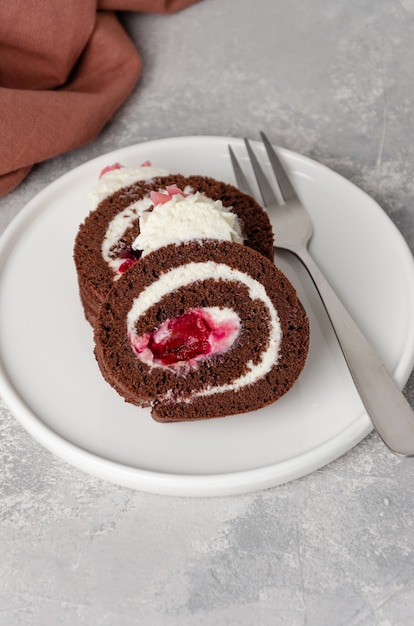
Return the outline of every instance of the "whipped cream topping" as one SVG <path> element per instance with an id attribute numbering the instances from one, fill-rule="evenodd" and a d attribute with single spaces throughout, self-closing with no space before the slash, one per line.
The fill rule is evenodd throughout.
<path id="1" fill-rule="evenodd" d="M 124 260 L 120 258 L 111 256 L 111 250 L 123 236 L 129 228 L 131 228 L 136 220 L 140 218 L 144 211 L 148 210 L 153 204 L 149 196 L 148 196 L 130 205 L 120 212 L 110 221 L 101 246 L 102 256 L 105 261 L 115 274 L 115 280 L 121 276 L 117 273 Z"/>
<path id="2" fill-rule="evenodd" d="M 193 393 L 191 397 L 222 393 L 226 391 L 236 391 L 260 379 L 269 372 L 278 359 L 282 333 L 281 326 L 278 314 L 263 285 L 250 276 L 225 264 L 210 261 L 201 263 L 192 262 L 169 270 L 148 286 L 134 299 L 132 306 L 127 316 L 127 333 L 133 348 L 136 340 L 135 349 L 145 347 L 140 344 L 135 332 L 135 323 L 149 308 L 158 302 L 167 294 L 197 281 L 210 279 L 242 282 L 248 289 L 249 297 L 253 300 L 258 299 L 262 301 L 268 310 L 270 318 L 269 339 L 267 346 L 261 355 L 259 360 L 255 365 L 251 360 L 247 365 L 247 370 L 245 374 L 227 384 L 212 386 Z M 161 366 L 148 362 L 149 367 L 159 367 Z"/>
<path id="3" fill-rule="evenodd" d="M 167 176 L 171 173 L 167 170 L 150 166 L 135 166 L 133 167 L 116 167 L 103 174 L 99 182 L 87 195 L 92 208 L 96 208 L 101 201 L 123 187 L 129 186 L 135 182 L 146 180 L 150 180 L 157 177 L 163 177 Z"/>
<path id="4" fill-rule="evenodd" d="M 215 201 L 199 192 L 187 193 L 187 188 L 182 195 L 176 192 L 168 201 L 156 204 L 151 212 L 144 212 L 140 218 L 140 233 L 132 245 L 133 249 L 143 251 L 142 256 L 146 255 L 152 251 L 169 244 L 178 243 L 191 240 L 214 239 L 244 243 L 238 217 L 224 206 L 220 200 Z"/>

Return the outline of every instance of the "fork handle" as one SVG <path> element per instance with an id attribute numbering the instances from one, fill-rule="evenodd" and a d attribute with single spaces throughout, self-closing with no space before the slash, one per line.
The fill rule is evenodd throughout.
<path id="1" fill-rule="evenodd" d="M 375 428 L 383 441 L 394 453 L 408 457 L 414 455 L 414 412 L 402 393 L 374 351 L 372 347 L 334 291 L 310 254 L 307 249 L 302 248 L 294 252 L 307 269 L 321 298 L 329 317 L 355 384 L 367 412 Z"/>

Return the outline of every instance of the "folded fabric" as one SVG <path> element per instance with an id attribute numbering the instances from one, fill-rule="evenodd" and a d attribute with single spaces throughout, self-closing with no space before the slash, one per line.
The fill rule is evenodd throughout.
<path id="1" fill-rule="evenodd" d="M 198 1 L 196 0 L 97 0 L 67 0 L 60 2 L 53 0 L 38 0 L 35 10 L 29 9 L 25 0 L 15 0 L 11 3 L 3 3 L 0 29 L 0 196 L 14 189 L 28 173 L 33 165 L 93 140 L 134 88 L 141 72 L 141 60 L 135 47 L 121 26 L 114 12 L 120 10 L 160 13 L 172 13 Z"/>

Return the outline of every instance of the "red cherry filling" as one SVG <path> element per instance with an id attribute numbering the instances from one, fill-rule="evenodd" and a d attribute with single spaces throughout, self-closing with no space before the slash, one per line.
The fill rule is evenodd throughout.
<path id="1" fill-rule="evenodd" d="M 193 311 L 186 312 L 182 315 L 176 318 L 167 320 L 158 330 L 151 334 L 148 344 L 148 347 L 154 355 L 154 360 L 164 365 L 172 365 L 182 361 L 188 361 L 197 357 L 208 355 L 211 351 L 211 346 L 209 341 L 209 337 L 212 329 L 203 315 L 201 311 Z"/>
<path id="2" fill-rule="evenodd" d="M 142 251 L 138 250 L 134 250 L 131 246 L 127 246 L 129 247 L 124 248 L 119 255 L 119 258 L 124 259 L 123 263 L 119 266 L 118 271 L 122 273 L 126 272 L 138 259 L 142 255 Z"/>
<path id="3" fill-rule="evenodd" d="M 118 270 L 120 273 L 124 273 L 133 265 L 134 265 L 137 259 L 127 259 L 119 266 Z"/>

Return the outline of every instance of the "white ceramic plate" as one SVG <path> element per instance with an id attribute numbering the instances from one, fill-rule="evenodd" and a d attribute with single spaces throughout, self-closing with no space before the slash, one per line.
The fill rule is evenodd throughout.
<path id="1" fill-rule="evenodd" d="M 274 405 L 250 414 L 192 423 L 160 424 L 152 420 L 148 411 L 126 404 L 102 379 L 93 356 L 92 332 L 82 314 L 72 253 L 77 228 L 89 211 L 85 194 L 96 182 L 100 169 L 116 161 L 130 166 L 148 160 L 175 173 L 208 175 L 235 183 L 226 147 L 230 141 L 247 168 L 242 140 L 217 137 L 189 137 L 155 141 L 121 149 L 88 162 L 61 177 L 34 198 L 7 229 L 0 243 L 0 391 L 18 420 L 36 440 L 59 457 L 85 471 L 118 484 L 150 492 L 173 495 L 207 496 L 242 493 L 272 486 L 303 476 L 342 455 L 368 434 L 372 426 L 360 402 L 325 312 L 305 271 L 291 255 L 281 253 L 274 259 L 297 288 L 311 322 L 311 347 L 305 370 L 290 392 Z M 380 207 L 362 191 L 326 167 L 292 152 L 283 151 L 295 182 L 311 214 L 315 228 L 311 251 L 401 387 L 406 383 L 414 363 L 414 268 L 411 254 L 401 235 Z M 256 145 L 261 160 L 266 161 L 261 145 Z"/>

